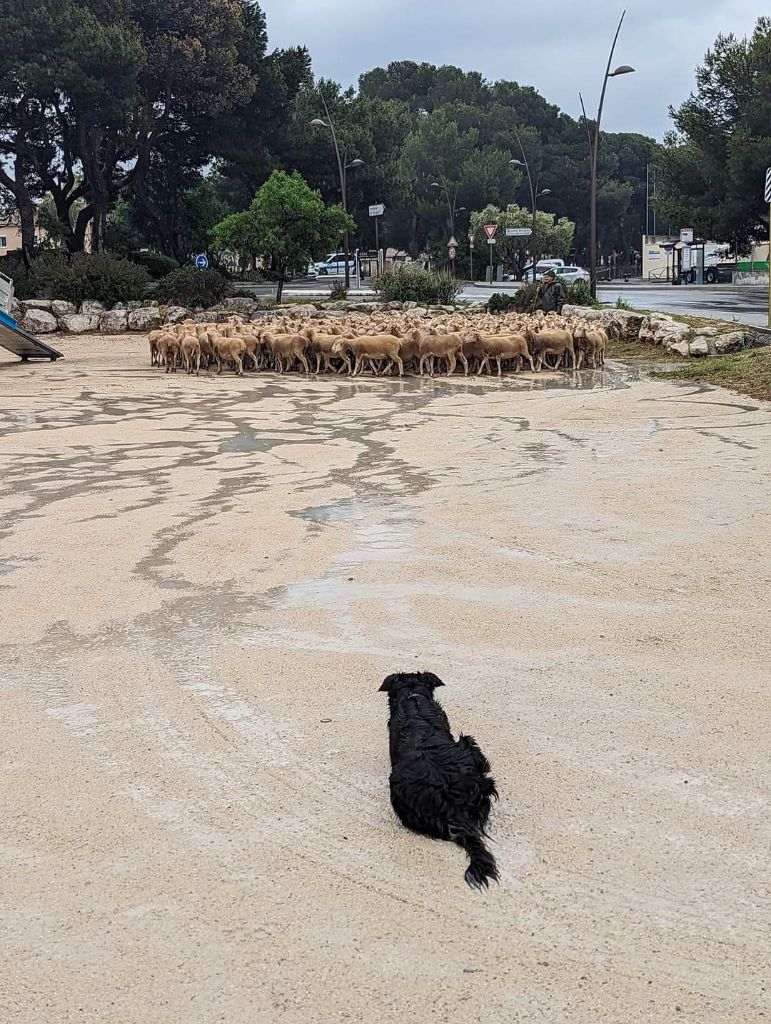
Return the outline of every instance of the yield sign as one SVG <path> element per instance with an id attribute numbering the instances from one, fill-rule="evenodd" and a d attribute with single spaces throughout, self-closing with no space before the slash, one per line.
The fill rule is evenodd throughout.
<path id="1" fill-rule="evenodd" d="M 497 232 L 498 228 L 498 224 L 484 224 L 484 230 L 487 236 L 488 240 L 493 240 Z"/>

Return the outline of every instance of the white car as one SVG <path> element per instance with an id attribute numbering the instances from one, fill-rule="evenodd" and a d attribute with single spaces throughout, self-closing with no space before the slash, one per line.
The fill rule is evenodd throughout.
<path id="1" fill-rule="evenodd" d="M 331 253 L 327 255 L 326 260 L 315 264 L 315 268 L 319 276 L 337 275 L 341 276 L 345 274 L 345 269 L 346 259 L 344 253 Z M 356 274 L 356 258 L 354 254 L 349 254 L 349 270 L 351 275 Z"/>
<path id="2" fill-rule="evenodd" d="M 561 266 L 552 268 L 558 280 L 562 281 L 565 285 L 570 286 L 578 281 L 591 282 L 591 275 L 584 269 L 576 266 Z"/>
<path id="3" fill-rule="evenodd" d="M 564 266 L 564 261 L 559 259 L 547 259 L 540 260 L 536 266 L 535 277 L 535 281 L 540 281 L 547 270 L 552 269 L 556 271 L 557 268 Z M 523 280 L 529 283 L 533 281 L 533 269 L 531 264 L 525 268 L 523 275 Z"/>

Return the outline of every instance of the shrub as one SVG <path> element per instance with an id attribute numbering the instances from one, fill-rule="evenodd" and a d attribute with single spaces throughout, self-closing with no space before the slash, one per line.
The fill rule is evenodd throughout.
<path id="1" fill-rule="evenodd" d="M 36 297 L 49 297 L 79 304 L 86 300 L 96 300 L 108 307 L 120 302 L 126 302 L 141 298 L 145 292 L 149 281 L 148 272 L 127 260 L 108 253 L 78 253 L 71 256 L 65 254 L 53 253 L 41 256 L 34 262 L 30 272 L 30 285 Z"/>
<path id="2" fill-rule="evenodd" d="M 179 267 L 179 263 L 173 258 L 161 253 L 150 251 L 136 251 L 128 254 L 128 259 L 133 263 L 146 269 L 152 279 L 159 280 L 171 273 Z"/>
<path id="3" fill-rule="evenodd" d="M 518 293 L 494 293 L 488 301 L 487 308 L 489 313 L 504 313 L 517 308 L 516 299 Z"/>
<path id="4" fill-rule="evenodd" d="M 585 281 L 576 281 L 568 288 L 568 293 L 567 302 L 572 305 L 585 306 L 599 308 L 600 304 L 595 301 L 591 293 L 591 287 L 589 283 Z"/>
<path id="5" fill-rule="evenodd" d="M 448 271 L 439 271 L 432 274 L 432 286 L 434 290 L 435 300 L 438 304 L 447 305 L 451 305 L 455 303 L 460 289 L 457 279 Z"/>
<path id="6" fill-rule="evenodd" d="M 443 304 L 452 304 L 456 298 L 459 290 L 458 281 L 448 272 L 431 272 L 412 265 L 397 265 L 385 271 L 379 278 L 375 286 L 381 301 L 414 301 L 422 305 Z"/>
<path id="7" fill-rule="evenodd" d="M 15 297 L 21 300 L 35 297 L 34 284 L 31 280 L 30 273 L 20 255 L 10 254 L 0 258 L 0 272 L 13 280 Z"/>
<path id="8" fill-rule="evenodd" d="M 337 281 L 332 284 L 330 291 L 330 299 L 335 300 L 345 300 L 347 297 L 348 291 L 343 282 Z"/>
<path id="9" fill-rule="evenodd" d="M 177 268 L 160 282 L 155 295 L 159 300 L 192 308 L 197 307 L 208 308 L 216 305 L 231 294 L 232 288 L 230 283 L 220 271 L 212 269 L 200 270 L 192 265 Z"/>

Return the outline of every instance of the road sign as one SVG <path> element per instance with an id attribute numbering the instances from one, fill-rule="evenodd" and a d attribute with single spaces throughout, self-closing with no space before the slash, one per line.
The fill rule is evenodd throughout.
<path id="1" fill-rule="evenodd" d="M 385 205 L 381 203 L 369 206 L 369 217 L 379 217 L 384 215 L 385 209 Z"/>
<path id="2" fill-rule="evenodd" d="M 448 243 L 448 248 L 455 247 L 457 247 L 458 243 L 456 239 L 453 234 L 450 239 Z"/>
<path id="3" fill-rule="evenodd" d="M 489 241 L 493 241 L 497 232 L 498 228 L 498 224 L 484 224 L 484 230 L 486 234 Z"/>
<path id="4" fill-rule="evenodd" d="M 685 244 L 689 244 L 693 243 L 694 239 L 694 228 L 681 228 L 680 235 L 680 239 L 681 243 Z"/>
<path id="5" fill-rule="evenodd" d="M 508 227 L 505 231 L 506 237 L 530 237 L 532 234 L 532 228 L 528 227 Z"/>
<path id="6" fill-rule="evenodd" d="M 771 204 L 771 167 L 767 169 L 765 183 L 765 202 Z"/>
<path id="7" fill-rule="evenodd" d="M 496 242 L 495 238 L 491 238 L 493 237 L 487 239 L 487 243 L 491 246 L 495 246 Z"/>
<path id="8" fill-rule="evenodd" d="M 204 254 L 200 254 L 196 256 L 195 263 L 196 267 L 201 270 L 207 269 L 209 265 L 208 257 Z"/>
<path id="9" fill-rule="evenodd" d="M 450 246 L 448 250 L 449 259 L 452 261 L 455 260 L 457 253 L 456 246 Z"/>

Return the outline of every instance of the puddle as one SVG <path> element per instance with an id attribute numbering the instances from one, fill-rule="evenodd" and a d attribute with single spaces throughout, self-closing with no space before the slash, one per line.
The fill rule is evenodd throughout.
<path id="1" fill-rule="evenodd" d="M 340 522 L 353 521 L 364 517 L 364 510 L 350 501 L 343 502 L 295 510 L 289 513 L 292 516 L 317 525 L 325 525 Z"/>
<path id="2" fill-rule="evenodd" d="M 290 438 L 282 435 L 269 437 L 252 434 L 240 433 L 224 440 L 219 445 L 218 450 L 222 453 L 233 453 L 268 452 L 279 446 L 295 444 L 307 444 L 310 438 Z"/>

